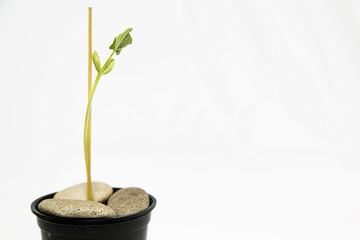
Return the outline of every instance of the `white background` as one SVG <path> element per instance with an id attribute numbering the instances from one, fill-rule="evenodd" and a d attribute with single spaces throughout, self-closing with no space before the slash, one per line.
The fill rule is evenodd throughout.
<path id="1" fill-rule="evenodd" d="M 85 181 L 85 172 L 82 139 L 87 93 L 87 6 L 93 6 L 93 48 L 104 62 L 110 53 L 108 48 L 115 36 L 129 27 L 133 27 L 133 43 L 116 57 L 114 70 L 100 80 L 93 102 L 93 174 L 93 179 L 120 187 L 139 186 L 158 198 L 158 204 L 153 212 L 148 234 L 148 240 L 219 239 L 342 239 L 360 239 L 360 164 L 359 160 L 360 128 L 360 2 L 355 0 L 255 1 L 222 0 L 142 1 L 20 1 L 0 0 L 0 234 L 2 239 L 40 239 L 40 232 L 30 208 L 31 201 L 41 196 Z"/>

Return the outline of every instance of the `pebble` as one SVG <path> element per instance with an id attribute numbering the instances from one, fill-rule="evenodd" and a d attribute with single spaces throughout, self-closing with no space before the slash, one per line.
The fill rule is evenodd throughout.
<path id="1" fill-rule="evenodd" d="M 117 216 L 113 209 L 101 203 L 93 201 L 79 200 L 50 199 L 44 199 L 38 206 L 38 208 L 42 213 L 60 217 L 79 218 L 109 218 Z"/>
<path id="2" fill-rule="evenodd" d="M 113 194 L 111 196 L 108 201 L 108 206 L 112 208 L 115 212 L 117 216 L 124 216 L 136 213 L 146 209 L 149 207 L 149 197 L 147 193 L 143 190 L 139 188 L 133 187 L 129 188 L 124 188 L 117 191 Z"/>
<path id="3" fill-rule="evenodd" d="M 54 195 L 54 199 L 58 199 L 79 200 L 87 200 L 87 183 L 80 183 L 82 184 L 75 185 L 58 192 Z M 112 195 L 113 191 L 112 187 L 107 184 L 100 182 L 92 182 L 93 193 L 94 201 L 103 203 L 108 200 L 108 198 Z"/>

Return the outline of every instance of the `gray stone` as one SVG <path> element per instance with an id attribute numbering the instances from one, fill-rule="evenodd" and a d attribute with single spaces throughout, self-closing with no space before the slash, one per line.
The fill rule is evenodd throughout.
<path id="1" fill-rule="evenodd" d="M 87 200 L 87 184 L 85 183 L 80 183 L 82 184 L 75 185 L 58 192 L 55 194 L 54 199 L 58 199 L 79 200 Z M 100 182 L 92 182 L 93 193 L 94 201 L 103 203 L 104 202 L 108 199 L 113 192 L 113 189 L 107 184 Z"/>
<path id="2" fill-rule="evenodd" d="M 45 199 L 39 204 L 38 208 L 42 213 L 61 217 L 84 218 L 108 218 L 115 217 L 116 215 L 113 209 L 101 203 L 93 201 L 79 200 L 50 199 Z"/>
<path id="3" fill-rule="evenodd" d="M 148 208 L 149 206 L 149 197 L 147 193 L 143 190 L 139 188 L 133 187 L 129 188 L 124 188 L 117 191 L 112 195 L 110 197 L 108 201 L 108 206 L 112 208 L 115 212 L 117 216 L 124 216 L 139 212 Z"/>

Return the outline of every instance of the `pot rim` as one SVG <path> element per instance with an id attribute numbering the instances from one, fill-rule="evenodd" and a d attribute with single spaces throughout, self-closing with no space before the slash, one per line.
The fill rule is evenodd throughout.
<path id="1" fill-rule="evenodd" d="M 149 196 L 150 203 L 148 208 L 144 210 L 130 215 L 118 217 L 110 218 L 78 218 L 62 217 L 50 215 L 42 213 L 38 210 L 38 206 L 40 202 L 46 199 L 52 198 L 56 193 L 55 191 L 54 193 L 48 194 L 41 197 L 32 202 L 31 207 L 32 212 L 39 218 L 46 221 L 52 222 L 69 225 L 77 225 L 77 224 L 81 225 L 85 224 L 90 225 L 98 225 L 115 223 L 124 222 L 139 218 L 144 216 L 148 214 L 155 208 L 156 204 L 156 199 L 152 195 L 148 194 Z M 113 188 L 114 192 L 122 188 Z"/>

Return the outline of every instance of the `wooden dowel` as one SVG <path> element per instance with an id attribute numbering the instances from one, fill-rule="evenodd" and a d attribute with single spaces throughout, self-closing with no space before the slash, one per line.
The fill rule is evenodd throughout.
<path id="1" fill-rule="evenodd" d="M 92 86 L 92 9 L 90 6 L 88 9 L 88 99 L 90 96 L 90 94 Z M 91 200 L 91 148 L 91 109 L 90 112 L 89 122 L 88 133 L 88 157 L 87 176 L 87 200 Z"/>

